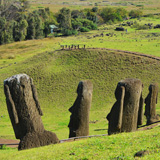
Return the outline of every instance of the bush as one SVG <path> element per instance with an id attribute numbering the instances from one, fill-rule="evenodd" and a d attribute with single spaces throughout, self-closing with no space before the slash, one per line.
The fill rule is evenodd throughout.
<path id="1" fill-rule="evenodd" d="M 129 12 L 129 16 L 132 18 L 140 18 L 143 14 L 144 13 L 140 10 L 132 10 Z"/>
<path id="2" fill-rule="evenodd" d="M 75 30 L 67 29 L 63 29 L 62 32 L 63 36 L 77 35 L 79 33 Z"/>
<path id="3" fill-rule="evenodd" d="M 89 32 L 90 30 L 89 29 L 85 27 L 81 27 L 80 30 L 82 32 Z"/>
<path id="4" fill-rule="evenodd" d="M 128 17 L 128 14 L 126 10 L 121 8 L 110 8 L 106 7 L 108 8 L 104 8 L 101 10 L 99 15 L 103 18 L 104 22 L 108 23 L 110 21 L 114 22 L 114 23 L 118 21 L 122 21 L 124 19 Z"/>
<path id="5" fill-rule="evenodd" d="M 91 29 L 94 30 L 96 30 L 97 29 L 97 25 L 94 23 L 91 24 Z"/>
<path id="6" fill-rule="evenodd" d="M 140 25 L 139 23 L 135 23 L 132 27 L 137 29 L 138 30 L 144 30 L 149 29 L 149 26 L 147 25 Z"/>

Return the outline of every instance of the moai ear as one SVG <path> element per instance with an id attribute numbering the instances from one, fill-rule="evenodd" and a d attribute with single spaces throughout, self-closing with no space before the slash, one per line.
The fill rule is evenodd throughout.
<path id="1" fill-rule="evenodd" d="M 157 90 L 156 101 L 156 105 L 158 101 L 158 92 Z"/>
<path id="2" fill-rule="evenodd" d="M 38 109 L 39 115 L 41 115 L 42 117 L 43 113 L 41 109 L 40 106 L 38 99 L 36 87 L 34 86 L 32 78 L 30 78 L 31 86 L 34 100 L 35 100 L 37 111 Z"/>
<path id="3" fill-rule="evenodd" d="M 143 110 L 144 100 L 142 96 L 142 92 L 141 95 L 139 103 L 138 117 L 138 120 L 137 125 L 142 125 L 143 123 Z"/>
<path id="4" fill-rule="evenodd" d="M 13 113 L 14 120 L 16 125 L 17 123 L 18 125 L 19 121 L 17 113 L 14 102 L 10 93 L 10 91 L 8 85 L 5 84 L 4 87 L 4 91 L 6 96 L 6 100 L 8 104 L 7 107 L 12 107 L 7 109 L 12 111 L 10 112 L 14 112 Z"/>
<path id="5" fill-rule="evenodd" d="M 154 95 L 154 86 L 153 85 L 149 85 L 151 86 L 151 91 L 150 89 L 151 94 L 150 105 L 151 106 L 150 108 L 150 112 L 152 115 L 152 108 Z"/>
<path id="6" fill-rule="evenodd" d="M 123 111 L 124 98 L 125 94 L 125 87 L 123 86 L 121 86 L 121 93 L 120 106 L 119 115 L 117 127 L 119 129 L 121 129 L 122 125 Z"/>

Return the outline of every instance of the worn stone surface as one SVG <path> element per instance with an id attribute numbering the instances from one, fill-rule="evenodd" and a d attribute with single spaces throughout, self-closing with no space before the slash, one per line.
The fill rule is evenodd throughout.
<path id="1" fill-rule="evenodd" d="M 20 144 L 24 143 L 23 148 L 21 148 L 21 144 L 18 149 L 26 149 L 30 148 L 27 144 L 32 143 L 33 143 L 31 148 L 35 147 L 40 146 L 39 142 L 36 138 L 42 136 L 43 140 L 42 140 L 44 145 L 48 145 L 48 141 L 55 143 L 59 142 L 57 137 L 56 137 L 54 133 L 53 132 L 53 137 L 51 137 L 49 141 L 48 138 L 46 142 L 45 138 L 46 132 L 44 129 L 43 123 L 42 122 L 41 117 L 43 114 L 39 103 L 36 89 L 31 78 L 25 74 L 18 74 L 20 75 L 16 75 L 9 78 L 4 81 L 4 90 L 6 97 L 6 101 L 9 114 L 16 138 L 21 140 Z M 28 135 L 32 135 L 34 133 L 35 140 L 34 138 L 33 141 L 29 142 L 25 142 L 25 139 L 28 140 L 28 138 L 24 138 Z"/>
<path id="2" fill-rule="evenodd" d="M 141 125 L 142 123 L 143 105 L 142 90 L 143 86 L 141 81 L 138 79 L 124 79 L 126 80 L 121 80 L 117 85 L 117 87 L 115 91 L 116 102 L 115 103 L 111 109 L 110 113 L 106 117 L 109 122 L 108 133 L 109 135 L 121 132 L 129 132 L 137 130 L 137 125 Z"/>
<path id="3" fill-rule="evenodd" d="M 53 133 L 49 131 L 44 130 L 44 132 L 40 133 L 42 132 L 30 132 L 25 135 L 21 140 L 18 147 L 19 150 L 27 149 L 32 148 L 48 145 L 58 143 L 59 141 L 55 133 Z"/>
<path id="4" fill-rule="evenodd" d="M 77 94 L 78 94 L 76 99 L 73 105 L 69 110 L 71 112 L 70 121 L 68 126 L 70 131 L 69 135 L 69 139 L 71 137 L 88 136 L 89 134 L 89 114 L 91 105 L 92 97 L 93 86 L 91 82 L 92 81 L 86 80 L 79 82 L 79 84 L 77 90 Z"/>
<path id="5" fill-rule="evenodd" d="M 147 125 L 151 124 L 159 120 L 159 117 L 156 113 L 156 107 L 158 96 L 158 83 L 152 83 L 154 84 L 150 84 L 149 88 L 149 92 L 146 98 L 145 99 L 145 105 L 146 103 L 145 107 L 145 111 L 144 115 L 146 116 L 147 121 Z"/>

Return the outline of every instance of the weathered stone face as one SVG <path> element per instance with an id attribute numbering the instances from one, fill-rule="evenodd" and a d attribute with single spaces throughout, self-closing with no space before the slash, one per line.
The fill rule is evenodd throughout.
<path id="1" fill-rule="evenodd" d="M 6 101 L 9 114 L 12 124 L 15 134 L 16 138 L 21 140 L 29 133 L 34 133 L 43 134 L 45 130 L 42 122 L 41 117 L 43 114 L 40 107 L 37 94 L 36 89 L 31 78 L 25 74 L 18 74 L 20 75 L 16 75 L 9 78 L 4 81 L 4 90 L 6 97 Z"/>
<path id="2" fill-rule="evenodd" d="M 110 112 L 107 116 L 108 122 L 109 120 L 108 134 L 111 134 L 121 132 L 128 132 L 135 131 L 137 128 L 137 124 L 143 123 L 142 122 L 143 103 L 142 94 L 142 84 L 140 80 L 136 79 L 127 79 L 120 81 L 117 85 L 117 87 L 115 93 L 116 100 L 117 100 L 113 106 Z"/>
<path id="3" fill-rule="evenodd" d="M 150 84 L 149 89 L 149 93 L 145 99 L 145 105 L 146 103 L 145 107 L 145 111 L 144 115 L 146 116 L 147 121 L 147 125 L 151 124 L 159 120 L 159 116 L 157 115 L 156 114 L 156 107 L 158 95 L 158 83 L 152 83 L 154 84 Z"/>
<path id="4" fill-rule="evenodd" d="M 84 136 L 88 136 L 89 134 L 89 114 L 91 105 L 92 97 L 93 87 L 92 83 L 88 80 L 84 80 L 86 81 L 80 81 L 77 90 L 77 94 L 78 94 L 76 99 L 73 105 L 69 110 L 72 113 L 70 117 L 70 121 L 68 126 L 70 130 L 69 138 L 70 137 L 75 137 Z"/>

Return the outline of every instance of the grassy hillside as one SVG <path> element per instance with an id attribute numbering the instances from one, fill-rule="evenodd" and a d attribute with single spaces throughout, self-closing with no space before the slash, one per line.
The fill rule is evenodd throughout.
<path id="1" fill-rule="evenodd" d="M 125 50 L 139 52 L 150 55 L 159 56 L 160 51 L 159 42 L 160 29 L 141 30 L 125 26 L 128 32 L 117 32 L 114 30 L 119 24 L 114 25 L 103 25 L 97 30 L 75 36 L 57 38 L 53 37 L 40 40 L 34 40 L 14 43 L 0 46 L 0 122 L 0 138 L 15 139 L 14 133 L 10 121 L 7 110 L 3 88 L 3 81 L 14 74 L 25 73 L 32 77 L 37 89 L 39 99 L 44 115 L 42 118 L 45 129 L 56 133 L 59 139 L 64 139 L 68 138 L 69 132 L 68 126 L 70 114 L 68 110 L 74 102 L 77 96 L 76 91 L 79 81 L 89 79 L 93 82 L 93 98 L 90 116 L 90 135 L 106 134 L 108 126 L 106 117 L 115 101 L 114 92 L 117 84 L 121 79 L 130 78 L 140 78 L 144 85 L 143 92 L 144 99 L 148 93 L 148 86 L 153 82 L 160 82 L 160 61 L 145 57 L 138 56 L 122 52 L 108 50 L 99 48 L 108 48 Z M 160 159 L 159 155 L 160 137 L 160 126 L 151 130 L 132 133 L 125 133 L 108 137 L 94 138 L 75 142 L 53 145 L 19 152 L 15 149 L 0 149 L 0 159 L 32 159 L 81 159 L 85 160 L 90 159 L 134 159 L 134 154 L 141 150 L 149 150 L 149 154 L 142 159 Z M 159 24 L 158 17 L 153 18 L 144 18 L 135 21 L 142 24 L 148 23 Z M 74 44 L 80 44 L 80 50 L 60 50 L 60 45 L 71 45 Z M 157 111 L 160 115 L 159 99 L 158 97 Z M 85 43 L 87 49 L 81 49 Z M 94 47 L 100 49 L 88 49 Z M 144 116 L 144 124 L 147 123 Z M 103 38 L 99 35 L 103 33 Z"/>
<path id="2" fill-rule="evenodd" d="M 129 133 L 124 133 L 116 135 L 102 137 L 92 138 L 84 140 L 64 143 L 53 145 L 37 148 L 24 151 L 18 151 L 15 149 L 1 149 L 0 152 L 0 159 L 11 160 L 12 160 L 14 156 L 14 160 L 19 160 L 23 159 L 28 160 L 44 160 L 42 159 L 49 160 L 98 160 L 96 159 L 103 160 L 132 160 L 136 159 L 155 160 L 159 160 L 160 158 L 160 127 L 156 127 L 156 128 L 150 130 L 144 131 L 140 131 Z M 134 158 L 135 153 L 139 151 L 145 151 L 143 150 L 147 150 L 148 155 L 147 153 L 144 157 L 137 158 L 137 157 Z"/>
<path id="3" fill-rule="evenodd" d="M 41 53 L 16 64 L 1 69 L 0 80 L 1 78 L 0 91 L 0 95 L 1 117 L 1 132 L 0 134 L 1 138 L 14 138 L 14 134 L 10 122 L 6 108 L 5 99 L 3 91 L 3 80 L 15 74 L 21 73 L 25 73 L 32 77 L 37 88 L 40 102 L 44 115 L 42 118 L 46 129 L 55 132 L 60 139 L 68 138 L 68 125 L 70 113 L 68 111 L 76 98 L 77 94 L 75 93 L 79 81 L 89 79 L 93 82 L 94 89 L 90 120 L 90 135 L 103 134 L 107 134 L 107 122 L 105 118 L 109 111 L 115 101 L 114 95 L 114 91 L 118 82 L 122 79 L 129 78 L 138 78 L 142 80 L 144 87 L 143 95 L 145 98 L 148 92 L 148 87 L 150 83 L 155 81 L 159 82 L 160 80 L 160 62 L 149 58 L 132 55 L 126 53 L 99 49 L 82 49 L 78 50 L 60 50 Z M 96 124 L 91 122 L 96 121 Z M 158 107 L 158 112 L 160 111 Z"/>

